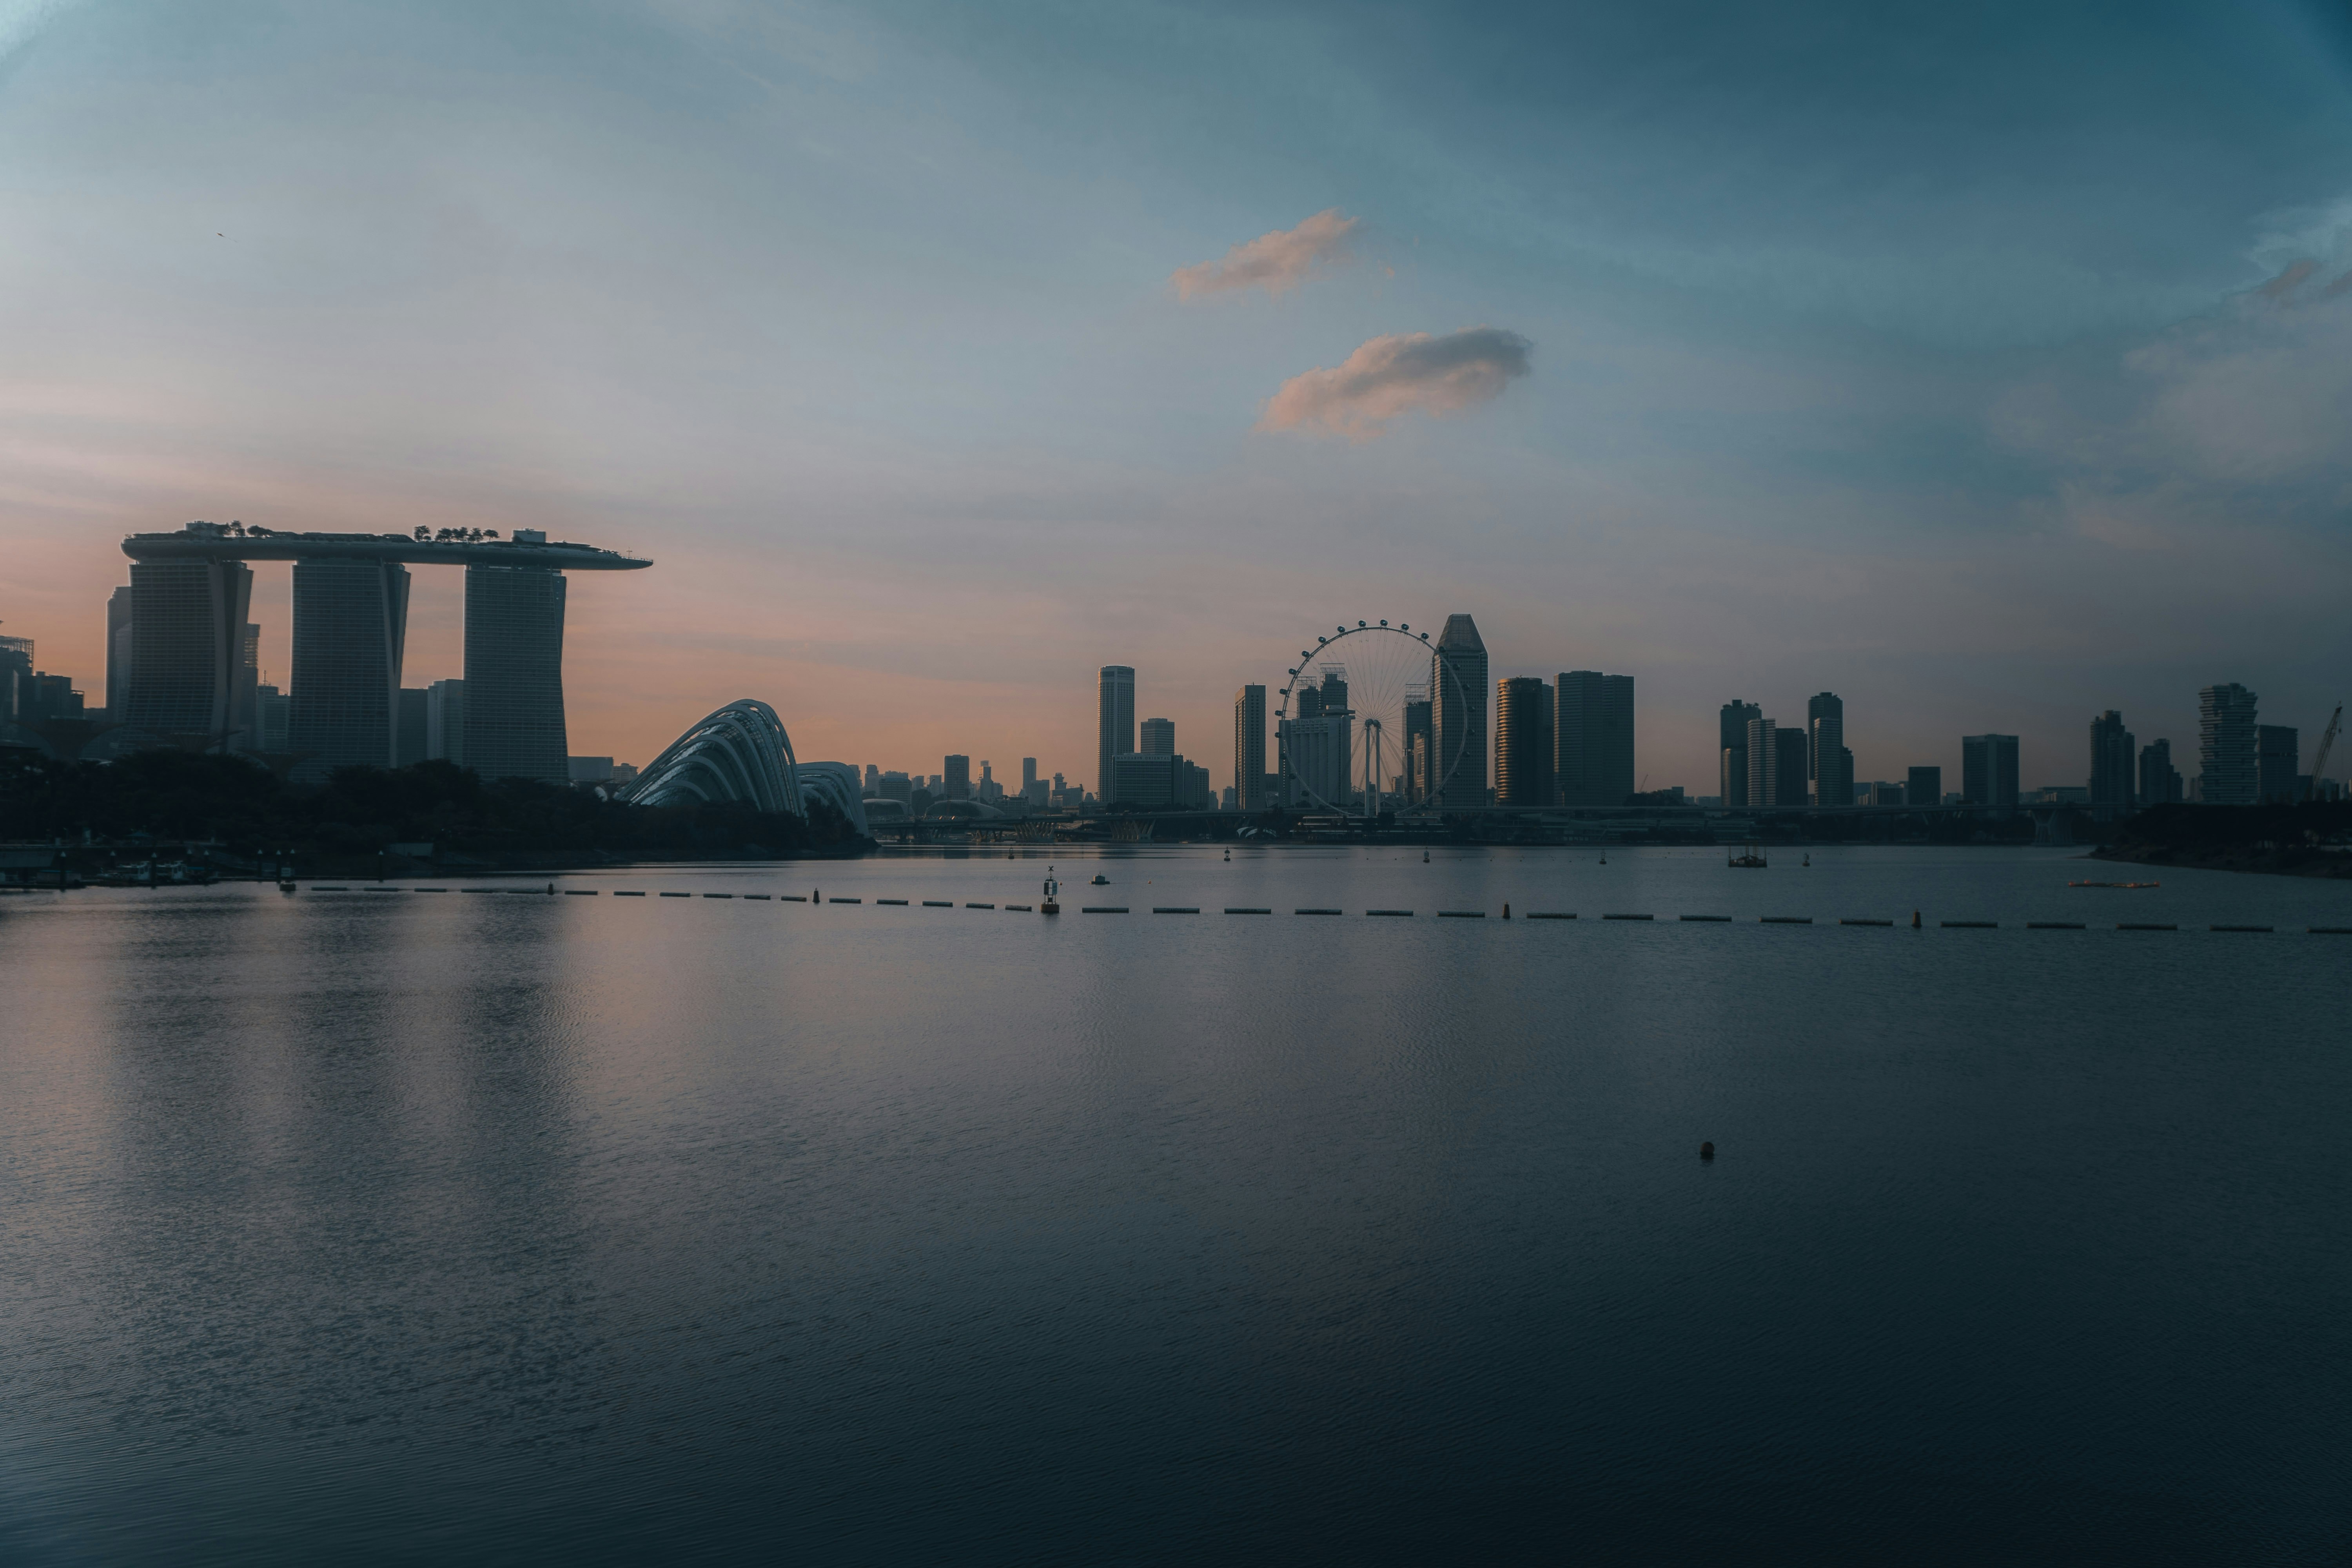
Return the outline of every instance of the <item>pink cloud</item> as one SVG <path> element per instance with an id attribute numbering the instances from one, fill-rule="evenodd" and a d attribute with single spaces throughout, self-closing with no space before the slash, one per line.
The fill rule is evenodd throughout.
<path id="1" fill-rule="evenodd" d="M 1306 280 L 1317 263 L 1340 263 L 1347 259 L 1346 240 L 1360 220 L 1343 216 L 1337 207 L 1309 216 L 1289 231 L 1273 231 L 1231 248 L 1222 259 L 1180 268 L 1171 278 L 1180 300 L 1256 287 L 1276 297 Z"/>
<path id="2" fill-rule="evenodd" d="M 1316 368 L 1289 380 L 1266 402 L 1256 427 L 1264 432 L 1310 428 L 1360 443 L 1381 436 L 1388 420 L 1412 411 L 1438 416 L 1459 412 L 1497 397 L 1510 380 L 1528 374 L 1532 342 L 1513 331 L 1480 326 L 1440 336 L 1424 333 L 1383 335 L 1362 343 L 1338 369 Z"/>

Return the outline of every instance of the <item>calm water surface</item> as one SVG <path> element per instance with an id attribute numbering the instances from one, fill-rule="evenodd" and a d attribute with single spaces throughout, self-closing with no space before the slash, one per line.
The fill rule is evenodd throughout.
<path id="1" fill-rule="evenodd" d="M 808 1562 L 1374 1561 L 2335 1563 L 2352 1553 L 2352 887 L 2174 871 L 2154 890 L 2068 889 L 2068 879 L 2136 874 L 2047 853 L 1833 849 L 1738 873 L 1715 852 L 1237 852 L 1182 849 L 1070 860 L 1060 920 L 961 905 L 1032 901 L 1047 857 L 905 855 L 840 865 L 637 870 L 563 879 L 599 897 L 189 889 L 0 898 L 0 1559 L 17 1563 L 788 1556 Z M 611 896 L 625 889 L 860 897 L 857 906 Z"/>

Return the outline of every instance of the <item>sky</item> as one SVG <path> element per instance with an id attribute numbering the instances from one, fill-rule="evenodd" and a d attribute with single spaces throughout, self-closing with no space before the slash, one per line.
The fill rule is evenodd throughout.
<path id="1" fill-rule="evenodd" d="M 2235 679 L 2312 749 L 2352 658 L 2352 13 L 2315 5 L 1545 5 L 872 3 L 0 0 L 0 627 L 102 692 L 103 600 L 127 575 L 120 536 L 204 519 L 297 528 L 523 527 L 653 556 L 650 572 L 572 577 L 566 670 L 571 750 L 642 763 L 703 712 L 746 696 L 778 709 L 801 755 L 934 773 L 948 752 L 1092 782 L 1096 668 L 1134 666 L 1138 714 L 1173 718 L 1179 749 L 1230 781 L 1232 696 L 1335 622 L 1475 616 L 1496 677 L 1590 668 L 1635 676 L 1642 778 L 1712 794 L 1717 708 L 1738 697 L 1799 723 L 1812 692 L 1841 693 L 1860 780 L 1958 763 L 1962 733 L 2018 732 L 2026 787 L 2084 780 L 2089 719 L 2108 707 L 2193 759 L 2197 688 Z M 417 570 L 405 684 L 461 674 L 460 579 Z M 289 567 L 257 565 L 264 666 L 285 679 Z"/>

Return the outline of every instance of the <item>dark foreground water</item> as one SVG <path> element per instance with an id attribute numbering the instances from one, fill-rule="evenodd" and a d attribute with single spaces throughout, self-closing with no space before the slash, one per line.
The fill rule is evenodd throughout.
<path id="1" fill-rule="evenodd" d="M 1715 854 L 1236 855 L 1192 851 L 1075 863 L 1061 919 L 919 902 L 1029 901 L 1043 863 L 986 857 L 581 877 L 598 898 L 216 889 L 0 899 L 0 1558 L 8 1562 L 738 1558 L 832 1562 L 1444 1561 L 2343 1563 L 2352 1550 L 2352 939 L 2304 932 L 2352 921 L 2352 887 L 2165 871 L 2154 891 L 2067 889 L 2067 879 L 2135 873 L 2045 855 L 1833 850 L 1760 873 L 1726 871 Z M 629 889 L 861 896 L 862 905 L 614 898 Z M 2024 931 L 2024 920 L 2177 921 L 2179 932 Z M 1758 924 L 1759 914 L 1900 918 L 1895 929 Z"/>

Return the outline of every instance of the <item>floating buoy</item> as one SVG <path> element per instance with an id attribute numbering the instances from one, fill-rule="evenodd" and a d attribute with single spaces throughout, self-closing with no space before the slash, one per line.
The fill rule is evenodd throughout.
<path id="1" fill-rule="evenodd" d="M 1507 901 L 1503 907 L 1502 918 L 1507 920 L 1511 918 L 1509 905 Z"/>
<path id="2" fill-rule="evenodd" d="M 1913 929 L 1919 929 L 1921 925 L 1920 912 L 1915 910 L 1911 924 Z"/>
<path id="3" fill-rule="evenodd" d="M 1704 1161 L 1711 1161 L 1715 1155 L 1715 1145 L 1710 1142 L 1702 1142 L 1699 1152 L 1699 1157 Z"/>

